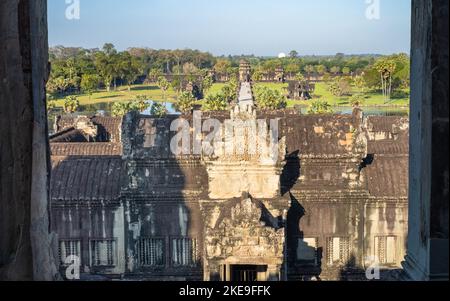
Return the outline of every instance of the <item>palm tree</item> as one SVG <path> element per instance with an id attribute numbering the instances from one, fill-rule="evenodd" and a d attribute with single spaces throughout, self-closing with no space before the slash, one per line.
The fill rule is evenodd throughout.
<path id="1" fill-rule="evenodd" d="M 296 80 L 297 81 L 301 83 L 305 82 L 306 80 L 303 74 L 302 73 L 298 73 L 295 78 Z"/>
<path id="2" fill-rule="evenodd" d="M 209 90 L 210 90 L 214 83 L 212 76 L 208 75 L 203 78 L 202 83 L 203 94 L 206 95 Z"/>
<path id="3" fill-rule="evenodd" d="M 205 105 L 201 108 L 206 111 L 222 111 L 227 109 L 228 107 L 228 103 L 226 98 L 224 94 L 220 93 L 213 95 L 208 95 L 205 100 Z"/>
<path id="4" fill-rule="evenodd" d="M 68 96 L 64 101 L 63 108 L 65 113 L 66 112 L 67 114 L 71 114 L 73 113 L 78 109 L 79 105 L 79 101 L 77 97 L 75 96 Z"/>
<path id="5" fill-rule="evenodd" d="M 75 58 L 69 58 L 66 62 L 66 67 L 69 73 L 69 81 L 72 81 L 74 74 L 75 76 L 76 70 L 76 65 Z"/>
<path id="6" fill-rule="evenodd" d="M 337 66 L 333 66 L 330 70 L 331 73 L 335 75 L 337 75 L 339 72 L 340 74 L 341 68 Z"/>
<path id="7" fill-rule="evenodd" d="M 345 67 L 342 69 L 342 73 L 345 75 L 349 75 L 351 73 L 351 69 L 349 67 Z"/>
<path id="8" fill-rule="evenodd" d="M 167 115 L 167 110 L 165 104 L 160 103 L 156 102 L 151 106 L 150 113 L 150 114 L 159 118 L 161 118 Z"/>
<path id="9" fill-rule="evenodd" d="M 175 106 L 177 110 L 183 113 L 188 113 L 193 110 L 196 100 L 193 95 L 189 92 L 182 92 L 178 98 L 178 100 Z"/>
<path id="10" fill-rule="evenodd" d="M 331 106 L 327 101 L 323 100 L 316 100 L 311 103 L 311 104 L 308 111 L 308 114 L 316 114 L 320 115 L 325 114 L 332 114 L 333 112 L 333 110 Z"/>
<path id="11" fill-rule="evenodd" d="M 129 103 L 115 102 L 112 107 L 111 114 L 115 117 L 121 117 L 125 115 L 129 112 L 130 112 L 130 108 Z"/>
<path id="12" fill-rule="evenodd" d="M 99 74 L 102 79 L 105 86 L 108 92 L 110 91 L 111 84 L 113 80 L 114 74 L 115 72 L 113 64 L 110 57 L 108 57 L 104 52 L 100 52 L 96 54 L 95 61 L 95 66 Z"/>
<path id="13" fill-rule="evenodd" d="M 375 63 L 374 68 L 380 73 L 382 89 L 383 94 L 385 102 L 385 103 L 389 102 L 391 96 L 392 90 L 392 76 L 394 73 L 396 69 L 396 64 L 392 59 L 386 58 L 384 58 L 379 60 Z"/>
<path id="14" fill-rule="evenodd" d="M 170 86 L 170 84 L 165 77 L 161 76 L 158 79 L 157 84 L 158 86 L 161 90 L 163 94 L 163 99 L 165 102 L 166 98 L 166 93 Z"/>
<path id="15" fill-rule="evenodd" d="M 311 75 L 314 73 L 315 69 L 316 68 L 312 65 L 306 65 L 304 69 L 305 71 L 308 75 L 309 79 L 311 79 Z"/>
<path id="16" fill-rule="evenodd" d="M 321 75 L 325 74 L 327 70 L 326 66 L 322 65 L 317 65 L 316 68 L 316 72 L 320 75 Z"/>
<path id="17" fill-rule="evenodd" d="M 147 100 L 149 99 L 148 96 L 144 95 L 136 95 L 134 102 L 134 107 L 136 107 L 137 108 L 139 112 L 143 112 L 148 109 L 150 105 L 148 104 Z"/>

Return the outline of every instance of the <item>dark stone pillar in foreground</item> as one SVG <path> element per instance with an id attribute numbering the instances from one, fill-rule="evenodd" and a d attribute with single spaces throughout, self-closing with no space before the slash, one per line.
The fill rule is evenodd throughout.
<path id="1" fill-rule="evenodd" d="M 0 207 L 0 280 L 54 280 L 58 278 L 57 270 L 51 246 L 51 236 L 49 232 L 49 199 L 48 194 L 49 162 L 46 111 L 45 88 L 48 70 L 47 13 L 47 0 L 1 0 L 0 5 Z"/>
<path id="2" fill-rule="evenodd" d="M 448 142 L 449 128 L 449 99 L 448 95 L 449 81 L 449 68 L 448 34 L 449 0 L 413 0 L 412 13 L 412 53 L 411 100 L 410 185 L 409 208 L 409 233 L 406 259 L 404 263 L 404 267 L 410 279 L 417 280 L 448 280 L 448 274 L 449 264 L 448 260 L 449 214 L 448 198 L 449 190 L 449 175 L 448 162 L 449 146 Z"/>

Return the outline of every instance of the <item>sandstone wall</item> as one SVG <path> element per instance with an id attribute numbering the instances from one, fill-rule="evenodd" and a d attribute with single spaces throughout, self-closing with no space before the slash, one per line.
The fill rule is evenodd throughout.
<path id="1" fill-rule="evenodd" d="M 45 85 L 48 73 L 47 16 L 46 0 L 5 0 L 0 2 L 0 80 L 0 139 L 1 143 L 0 170 L 0 279 L 11 280 L 52 280 L 58 278 L 50 245 L 48 189 L 49 162 L 45 92 Z"/>

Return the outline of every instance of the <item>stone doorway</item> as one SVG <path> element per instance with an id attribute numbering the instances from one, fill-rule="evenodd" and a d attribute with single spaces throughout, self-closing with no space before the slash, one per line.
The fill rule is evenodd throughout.
<path id="1" fill-rule="evenodd" d="M 232 266 L 231 267 L 231 281 L 248 282 L 253 282 L 257 281 L 258 273 L 258 266 L 252 265 L 234 265 Z"/>
<path id="2" fill-rule="evenodd" d="M 223 278 L 224 281 L 238 282 L 247 282 L 266 281 L 268 280 L 267 273 L 268 269 L 268 265 L 259 265 L 237 264 L 231 265 L 224 265 L 223 268 L 224 271 Z"/>

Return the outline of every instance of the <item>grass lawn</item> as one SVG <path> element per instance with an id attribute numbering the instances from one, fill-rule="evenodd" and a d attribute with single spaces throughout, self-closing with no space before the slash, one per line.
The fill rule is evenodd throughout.
<path id="1" fill-rule="evenodd" d="M 323 99 L 328 101 L 332 106 L 350 106 L 350 97 L 346 96 L 340 97 L 333 96 L 325 83 L 317 83 L 313 98 Z M 361 105 L 362 107 L 367 106 L 409 106 L 409 97 L 395 99 L 391 99 L 389 103 L 385 104 L 381 93 L 366 93 L 366 97 Z M 352 93 L 357 93 L 357 91 L 352 91 Z"/>
<path id="2" fill-rule="evenodd" d="M 133 85 L 129 92 L 127 87 L 118 87 L 117 90 L 108 92 L 106 90 L 100 91 L 95 92 L 90 96 L 86 94 L 80 94 L 76 95 L 81 105 L 91 105 L 101 103 L 123 102 L 134 99 L 138 95 L 146 95 L 150 99 L 156 101 L 164 101 L 163 92 L 155 85 Z M 166 93 L 166 102 L 176 102 L 176 94 L 171 87 Z M 59 97 L 55 98 L 57 106 L 63 106 L 65 96 L 63 97 Z"/>
<path id="3" fill-rule="evenodd" d="M 105 91 L 97 91 L 90 96 L 86 94 L 79 94 L 77 96 L 82 106 L 102 104 L 110 105 L 114 102 L 123 102 L 134 99 L 138 95 L 146 95 L 149 99 L 162 102 L 164 99 L 162 91 L 153 83 L 148 85 L 134 85 L 129 92 L 127 87 L 119 87 L 116 91 L 111 90 L 110 92 Z M 350 106 L 349 97 L 336 97 L 329 92 L 326 83 L 317 83 L 315 91 L 313 95 L 313 99 L 323 99 L 327 101 L 334 107 L 341 106 Z M 409 98 L 403 98 L 393 99 L 387 104 L 384 103 L 381 93 L 367 93 L 366 99 L 361 106 L 364 107 L 376 106 L 391 107 L 405 107 L 409 105 Z M 256 86 L 264 86 L 269 88 L 278 90 L 286 95 L 288 83 L 257 83 Z M 311 101 L 288 100 L 288 107 L 292 107 L 298 105 L 306 107 L 310 105 Z M 177 96 L 174 90 L 171 87 L 166 93 L 166 102 L 176 102 Z M 216 83 L 211 88 L 206 95 L 219 93 L 225 84 L 223 83 Z M 56 106 L 63 107 L 64 97 L 60 97 L 56 99 Z"/>
<path id="4" fill-rule="evenodd" d="M 410 102 L 409 97 L 397 98 L 393 98 L 389 103 L 385 104 L 381 93 L 376 93 L 372 92 L 370 93 L 366 93 L 366 97 L 364 101 L 361 105 L 361 107 L 374 107 L 378 106 L 383 107 L 408 107 Z M 337 97 L 331 94 L 326 83 L 316 83 L 316 87 L 315 91 L 312 95 L 313 99 L 323 99 L 329 102 L 334 107 L 342 106 L 344 107 L 351 106 L 349 96 Z M 286 94 L 288 85 L 287 83 L 257 83 L 256 86 L 264 86 L 269 88 L 274 89 Z M 304 106 L 306 107 L 310 105 L 311 101 L 287 100 L 288 107 L 292 107 L 296 105 Z M 352 91 L 352 93 L 357 93 L 357 91 Z"/>
<path id="5" fill-rule="evenodd" d="M 206 96 L 219 93 L 221 90 L 226 84 L 224 83 L 215 83 L 211 88 L 206 94 Z"/>

